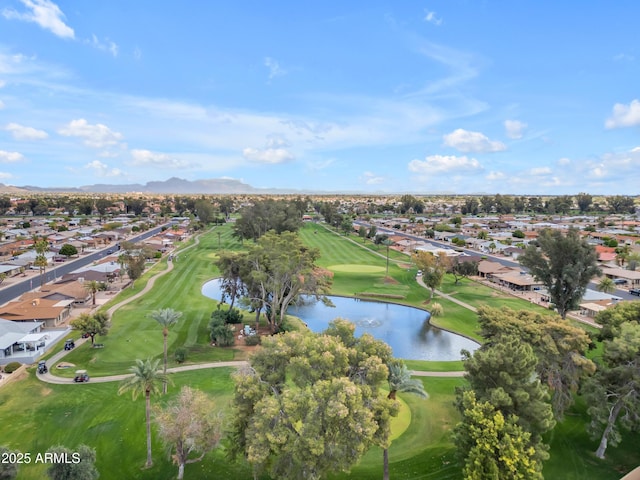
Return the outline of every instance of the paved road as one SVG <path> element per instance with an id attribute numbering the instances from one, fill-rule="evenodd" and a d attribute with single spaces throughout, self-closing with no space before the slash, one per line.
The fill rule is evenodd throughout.
<path id="1" fill-rule="evenodd" d="M 71 261 L 57 265 L 45 272 L 44 283 L 51 282 L 64 275 L 72 272 L 103 258 L 108 255 L 108 251 L 114 248 L 111 246 Z M 0 289 L 0 305 L 10 301 L 31 290 L 40 286 L 41 278 L 39 275 L 26 280 Z M 143 240 L 152 236 L 160 232 L 163 226 L 159 226 L 151 229 L 139 235 L 127 239 L 127 241 L 135 242 Z"/>

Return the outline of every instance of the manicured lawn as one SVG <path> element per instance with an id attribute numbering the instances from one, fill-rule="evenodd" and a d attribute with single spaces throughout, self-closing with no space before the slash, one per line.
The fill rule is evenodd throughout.
<path id="1" fill-rule="evenodd" d="M 79 368 L 87 369 L 91 375 L 97 376 L 126 373 L 136 358 L 161 358 L 163 351 L 162 328 L 149 315 L 153 310 L 171 307 L 184 313 L 178 323 L 170 329 L 168 339 L 170 363 L 174 366 L 173 353 L 178 346 L 188 349 L 187 362 L 229 360 L 238 359 L 242 354 L 237 351 L 209 347 L 208 328 L 211 313 L 218 303 L 201 294 L 201 286 L 218 273 L 213 263 L 218 249 L 218 235 L 214 232 L 202 236 L 198 246 L 178 254 L 172 272 L 157 279 L 153 289 L 142 297 L 118 309 L 112 317 L 112 326 L 107 336 L 97 338 L 96 342 L 105 344 L 103 349 L 92 349 L 88 343 L 75 349 L 63 361 L 73 363 Z M 112 303 L 117 302 L 141 289 L 152 274 L 166 269 L 166 263 L 162 262 L 136 282 L 136 289 L 127 289 L 124 297 L 119 295 L 102 309 L 108 309 Z M 221 228 L 221 242 L 223 247 L 234 247 L 237 242 L 233 239 L 229 228 Z M 63 376 L 73 376 L 74 369 L 68 369 L 59 374 Z"/>
<path id="2" fill-rule="evenodd" d="M 0 418 L 12 420 L 2 422 L 3 430 L 1 443 L 21 452 L 30 452 L 34 458 L 37 453 L 43 453 L 52 446 L 62 444 L 70 448 L 85 442 L 97 450 L 97 467 L 103 479 L 175 479 L 175 468 L 164 453 L 164 448 L 156 438 L 153 446 L 155 466 L 147 470 L 142 469 L 146 456 L 146 446 L 144 398 L 140 397 L 134 402 L 130 394 L 117 395 L 118 383 L 70 385 L 47 385 L 39 381 L 31 374 L 29 378 L 16 383 L 11 388 L 0 390 Z M 174 384 L 170 388 L 170 396 L 176 393 L 182 385 L 189 385 L 207 392 L 216 397 L 218 408 L 227 409 L 232 388 L 229 368 L 190 372 L 173 375 Z M 187 478 L 215 478 L 221 467 L 236 478 L 249 478 L 248 469 L 224 463 L 220 454 L 211 456 L 202 463 L 187 467 Z M 35 464 L 22 466 L 18 479 L 39 480 L 45 477 L 46 464 Z M 152 403 L 166 402 L 167 398 L 153 397 Z"/>

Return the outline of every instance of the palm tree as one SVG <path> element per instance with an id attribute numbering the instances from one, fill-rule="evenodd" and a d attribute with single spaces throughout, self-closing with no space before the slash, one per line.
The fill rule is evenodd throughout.
<path id="1" fill-rule="evenodd" d="M 597 288 L 600 292 L 607 293 L 612 293 L 616 290 L 616 286 L 614 282 L 611 278 L 607 277 L 605 277 L 598 283 Z"/>
<path id="2" fill-rule="evenodd" d="M 36 257 L 34 263 L 35 266 L 39 267 L 40 270 L 41 288 L 44 284 L 45 274 L 48 261 L 46 257 L 46 253 L 49 249 L 49 245 L 47 241 L 43 239 L 38 240 L 37 237 L 34 237 L 34 248 L 36 252 Z"/>
<path id="3" fill-rule="evenodd" d="M 167 381 L 167 376 L 158 369 L 159 363 L 159 359 L 155 360 L 148 359 L 144 361 L 136 358 L 136 365 L 130 368 L 132 375 L 127 377 L 122 381 L 118 390 L 119 395 L 128 391 L 132 391 L 132 397 L 135 401 L 139 394 L 144 393 L 145 397 L 146 419 L 147 449 L 147 459 L 145 465 L 147 468 L 153 465 L 151 446 L 151 421 L 150 417 L 151 411 L 151 404 L 150 399 L 152 394 L 159 392 L 159 384 Z"/>
<path id="4" fill-rule="evenodd" d="M 151 313 L 151 317 L 159 323 L 163 327 L 164 349 L 164 366 L 163 373 L 166 377 L 167 369 L 167 339 L 169 331 L 169 327 L 175 324 L 181 317 L 183 313 L 170 308 L 156 310 Z M 167 394 L 167 385 L 165 381 L 163 384 L 163 394 Z"/>
<path id="5" fill-rule="evenodd" d="M 386 271 L 385 276 L 388 277 L 389 263 L 389 249 L 390 245 L 393 245 L 393 242 L 389 239 L 387 239 L 382 242 L 386 247 Z"/>
<path id="6" fill-rule="evenodd" d="M 389 373 L 388 379 L 389 389 L 388 399 L 396 400 L 397 392 L 411 393 L 423 398 L 428 398 L 428 394 L 424 389 L 424 385 L 420 380 L 411 378 L 411 373 L 403 362 L 399 360 L 395 360 L 394 362 L 388 365 Z M 383 448 L 383 480 L 389 480 L 388 448 Z"/>
<path id="7" fill-rule="evenodd" d="M 101 290 L 100 289 L 100 283 L 94 280 L 92 281 L 86 282 L 84 286 L 87 291 L 92 294 L 92 305 L 95 306 L 96 304 L 96 293 Z"/>

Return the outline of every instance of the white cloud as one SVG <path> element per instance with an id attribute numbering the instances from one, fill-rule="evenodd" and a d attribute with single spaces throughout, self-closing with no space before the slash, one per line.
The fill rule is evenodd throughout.
<path id="1" fill-rule="evenodd" d="M 259 163 L 268 164 L 277 164 L 286 163 L 294 160 L 295 156 L 286 148 L 290 145 L 282 138 L 277 136 L 271 135 L 268 138 L 264 148 L 260 149 L 252 148 L 243 148 L 243 157 L 248 160 Z"/>
<path id="2" fill-rule="evenodd" d="M 142 56 L 142 52 L 140 48 L 138 47 L 136 47 L 133 52 L 133 56 L 135 60 L 140 60 L 140 59 Z"/>
<path id="3" fill-rule="evenodd" d="M 436 12 L 425 10 L 424 22 L 425 21 L 431 23 L 437 26 L 440 26 L 442 22 L 442 18 L 439 18 L 436 16 Z"/>
<path id="4" fill-rule="evenodd" d="M 6 86 L 6 82 L 2 80 L 0 80 L 0 88 L 2 88 Z"/>
<path id="5" fill-rule="evenodd" d="M 479 132 L 474 132 L 461 129 L 457 129 L 453 132 L 443 136 L 445 146 L 446 145 L 455 148 L 462 152 L 494 152 L 506 150 L 506 146 L 502 142 L 489 140 L 486 136 Z"/>
<path id="6" fill-rule="evenodd" d="M 328 168 L 336 162 L 336 158 L 328 158 L 330 159 L 325 159 L 314 161 L 310 161 L 307 163 L 307 167 L 309 170 L 318 171 Z"/>
<path id="7" fill-rule="evenodd" d="M 2 13 L 5 18 L 10 19 L 16 19 L 36 23 L 42 28 L 51 32 L 57 36 L 64 38 L 69 38 L 73 39 L 75 35 L 73 29 L 64 23 L 65 16 L 56 4 L 48 0 L 20 0 L 30 11 L 21 13 L 11 8 L 5 8 Z"/>
<path id="8" fill-rule="evenodd" d="M 509 138 L 516 139 L 522 138 L 523 134 L 523 131 L 527 128 L 527 124 L 516 120 L 505 120 L 504 124 L 506 131 L 506 133 Z"/>
<path id="9" fill-rule="evenodd" d="M 616 54 L 613 58 L 614 61 L 619 62 L 624 61 L 628 62 L 632 62 L 636 59 L 633 55 L 625 53 L 618 53 L 620 54 Z"/>
<path id="10" fill-rule="evenodd" d="M 614 105 L 612 116 L 606 120 L 605 127 L 609 129 L 622 127 L 626 127 L 640 125 L 640 101 L 634 98 L 629 105 L 621 104 L 618 103 Z"/>
<path id="11" fill-rule="evenodd" d="M 13 123 L 9 123 L 4 129 L 10 132 L 16 140 L 36 140 L 45 139 L 49 137 L 48 133 L 42 130 L 38 130 L 32 127 L 23 126 L 19 124 Z"/>
<path id="12" fill-rule="evenodd" d="M 95 34 L 93 34 L 91 40 L 86 40 L 86 42 L 95 48 L 102 51 L 107 51 L 116 58 L 118 55 L 119 48 L 117 44 L 107 38 L 105 38 L 104 42 L 100 41 Z"/>
<path id="13" fill-rule="evenodd" d="M 13 175 L 10 173 L 4 172 L 0 172 L 0 179 L 8 179 L 13 178 Z"/>
<path id="14" fill-rule="evenodd" d="M 185 168 L 193 166 L 189 162 L 163 153 L 154 152 L 143 149 L 131 149 L 131 155 L 136 166 L 151 166 L 163 168 Z"/>
<path id="15" fill-rule="evenodd" d="M 365 172 L 364 172 L 361 178 L 364 183 L 368 185 L 377 185 L 381 184 L 385 182 L 385 177 L 376 175 L 372 172 L 367 171 Z"/>
<path id="16" fill-rule="evenodd" d="M 263 149 L 245 148 L 243 151 L 243 157 L 254 162 L 268 164 L 279 164 L 288 162 L 294 160 L 294 155 L 286 149 L 282 148 L 267 148 Z"/>
<path id="17" fill-rule="evenodd" d="M 459 175 L 474 174 L 483 168 L 475 158 L 468 158 L 465 156 L 451 156 L 433 155 L 426 157 L 424 161 L 415 159 L 408 163 L 408 167 L 409 171 L 423 175 L 430 174 L 439 174 L 449 172 L 453 172 Z"/>
<path id="18" fill-rule="evenodd" d="M 2 150 L 0 150 L 0 163 L 13 163 L 22 161 L 25 157 L 23 155 L 17 152 L 10 152 Z"/>
<path id="19" fill-rule="evenodd" d="M 587 170 L 591 176 L 602 177 L 606 177 L 611 181 L 618 179 L 623 179 L 627 180 L 633 177 L 638 177 L 638 165 L 640 165 L 640 148 L 636 147 L 628 151 L 609 153 L 602 155 L 599 160 L 586 162 Z"/>
<path id="20" fill-rule="evenodd" d="M 84 119 L 73 120 L 66 126 L 58 130 L 61 135 L 66 136 L 83 138 L 85 145 L 95 148 L 103 148 L 116 145 L 121 141 L 123 137 L 121 133 L 115 132 L 111 130 L 106 126 L 102 124 L 91 125 Z"/>
<path id="21" fill-rule="evenodd" d="M 495 171 L 490 171 L 485 177 L 486 180 L 491 181 L 499 181 L 503 180 L 507 178 L 505 174 L 503 172 Z"/>
<path id="22" fill-rule="evenodd" d="M 95 174 L 101 177 L 120 177 L 125 174 L 119 169 L 115 168 L 110 169 L 109 166 L 97 160 L 95 160 L 85 165 L 85 168 L 94 170 Z"/>
<path id="23" fill-rule="evenodd" d="M 5 106 L 4 102 L 1 99 L 0 101 L 0 110 L 2 110 Z"/>
<path id="24" fill-rule="evenodd" d="M 531 168 L 528 172 L 529 175 L 534 176 L 543 176 L 550 175 L 552 172 L 551 168 L 547 167 L 533 167 L 535 168 Z"/>
<path id="25" fill-rule="evenodd" d="M 288 72 L 281 67 L 277 61 L 270 57 L 266 57 L 264 60 L 264 64 L 269 70 L 269 75 L 268 77 L 270 80 L 276 77 L 285 75 Z"/>
<path id="26" fill-rule="evenodd" d="M 566 157 L 561 157 L 557 162 L 558 165 L 561 166 L 566 166 L 571 164 L 571 160 L 570 159 Z"/>

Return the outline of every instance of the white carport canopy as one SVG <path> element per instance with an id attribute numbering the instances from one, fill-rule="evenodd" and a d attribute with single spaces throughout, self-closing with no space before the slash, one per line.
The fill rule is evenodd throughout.
<path id="1" fill-rule="evenodd" d="M 42 332 L 38 333 L 36 333 L 28 334 L 22 337 L 19 341 L 21 343 L 36 342 L 48 339 L 49 337 L 46 333 Z"/>

